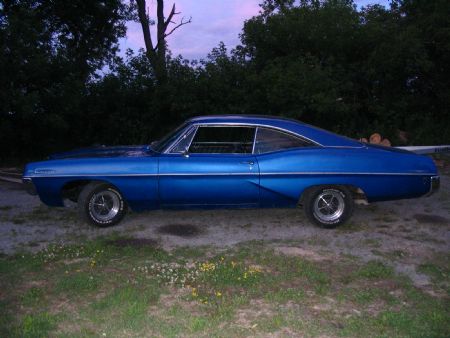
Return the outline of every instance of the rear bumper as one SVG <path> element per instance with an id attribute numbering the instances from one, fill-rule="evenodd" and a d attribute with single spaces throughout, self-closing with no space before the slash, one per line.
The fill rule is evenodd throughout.
<path id="1" fill-rule="evenodd" d="M 428 196 L 429 196 L 438 191 L 440 187 L 440 176 L 431 176 L 430 179 L 430 189 L 427 195 Z"/>
<path id="2" fill-rule="evenodd" d="M 30 178 L 23 178 L 22 180 L 26 190 L 30 195 L 37 195 L 37 193 L 36 188 L 34 184 Z"/>

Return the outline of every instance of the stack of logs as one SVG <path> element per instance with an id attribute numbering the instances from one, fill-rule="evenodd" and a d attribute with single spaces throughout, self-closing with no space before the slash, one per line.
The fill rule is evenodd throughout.
<path id="1" fill-rule="evenodd" d="M 367 138 L 361 138 L 360 141 L 362 142 L 374 144 L 377 144 L 389 147 L 391 146 L 391 144 L 390 140 L 386 138 L 382 138 L 382 136 L 378 133 L 374 133 L 369 137 L 369 141 Z"/>

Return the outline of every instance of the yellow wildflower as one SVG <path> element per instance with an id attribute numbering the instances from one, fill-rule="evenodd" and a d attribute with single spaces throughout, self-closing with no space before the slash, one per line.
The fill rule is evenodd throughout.
<path id="1" fill-rule="evenodd" d="M 197 297 L 198 296 L 197 289 L 196 288 L 192 288 L 192 295 L 193 297 Z"/>
<path id="2" fill-rule="evenodd" d="M 255 266 L 250 266 L 248 270 L 248 271 L 250 274 L 261 273 L 262 271 L 263 270 L 259 267 Z"/>
<path id="3" fill-rule="evenodd" d="M 205 262 L 201 264 L 199 268 L 201 270 L 199 271 L 206 272 L 215 270 L 216 267 L 214 263 Z"/>

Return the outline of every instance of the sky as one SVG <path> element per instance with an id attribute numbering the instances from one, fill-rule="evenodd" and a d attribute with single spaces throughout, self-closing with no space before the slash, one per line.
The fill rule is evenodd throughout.
<path id="1" fill-rule="evenodd" d="M 262 0 L 165 0 L 165 10 L 166 16 L 175 2 L 177 11 L 182 13 L 175 18 L 176 22 L 179 22 L 183 16 L 186 20 L 192 17 L 192 22 L 180 28 L 167 38 L 168 44 L 173 56 L 177 56 L 181 54 L 185 59 L 198 59 L 206 58 L 207 54 L 222 41 L 223 41 L 229 50 L 233 48 L 240 43 L 239 34 L 243 27 L 244 21 L 258 14 Z M 127 37 L 120 40 L 121 55 L 124 55 L 127 48 L 130 48 L 136 51 L 144 46 L 141 27 L 139 23 L 130 22 L 128 25 Z M 359 7 L 374 3 L 388 6 L 388 0 L 355 0 L 356 5 Z M 156 12 L 156 0 L 147 0 L 147 6 L 152 14 Z M 154 33 L 154 26 L 151 27 Z"/>

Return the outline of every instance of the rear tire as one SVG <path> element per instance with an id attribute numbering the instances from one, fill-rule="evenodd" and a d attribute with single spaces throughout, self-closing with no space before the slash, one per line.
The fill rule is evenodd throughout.
<path id="1" fill-rule="evenodd" d="M 306 215 L 310 221 L 324 228 L 332 229 L 346 222 L 353 213 L 354 205 L 353 199 L 351 194 L 347 188 L 340 186 L 317 186 L 306 191 L 303 200 L 303 205 Z"/>
<path id="2" fill-rule="evenodd" d="M 114 225 L 120 222 L 126 213 L 127 209 L 127 206 L 120 192 L 114 187 L 106 183 L 98 182 L 92 182 L 85 186 L 82 190 L 78 198 L 78 208 L 80 217 L 85 221 L 93 225 L 100 227 L 106 227 Z"/>

